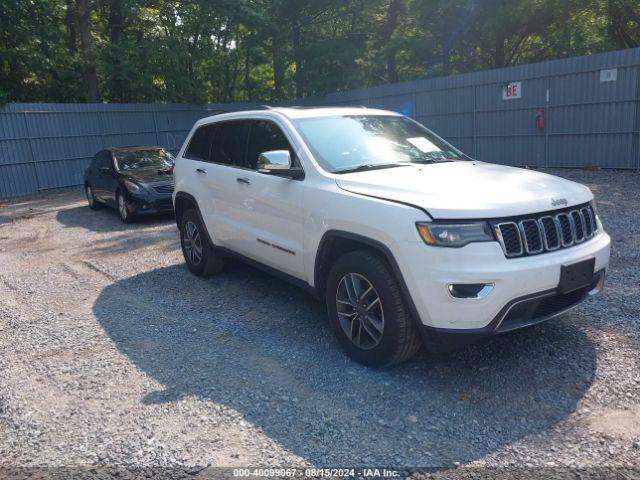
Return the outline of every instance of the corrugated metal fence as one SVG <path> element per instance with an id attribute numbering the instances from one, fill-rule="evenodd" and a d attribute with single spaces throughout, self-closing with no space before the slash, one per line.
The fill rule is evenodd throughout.
<path id="1" fill-rule="evenodd" d="M 106 147 L 132 145 L 161 145 L 176 153 L 193 124 L 197 119 L 220 112 L 239 109 L 238 104 L 211 105 L 204 107 L 193 105 L 112 104 L 10 104 L 0 110 L 0 199 L 13 197 L 81 184 L 84 169 L 96 152 Z"/>
<path id="2" fill-rule="evenodd" d="M 545 167 L 570 167 L 595 166 L 610 168 L 640 169 L 640 48 L 447 77 L 423 80 L 331 94 L 321 99 L 305 99 L 304 104 L 363 105 L 399 111 L 415 118 L 475 158 L 497 163 Z M 195 120 L 213 113 L 247 108 L 247 104 L 182 105 L 113 104 L 10 104 L 0 109 L 0 199 L 81 184 L 83 169 L 94 154 L 104 147 L 137 144 L 158 144 L 176 152 Z M 510 98 L 504 99 L 508 86 Z"/>
<path id="3" fill-rule="evenodd" d="M 413 117 L 477 159 L 510 165 L 549 167 L 591 167 L 640 169 L 639 128 L 640 48 L 627 50 L 453 76 L 429 79 L 332 94 L 327 96 L 326 103 L 338 105 L 361 105 L 399 111 Z M 508 86 L 511 96 L 505 99 Z M 536 123 L 538 116 L 545 125 Z"/>

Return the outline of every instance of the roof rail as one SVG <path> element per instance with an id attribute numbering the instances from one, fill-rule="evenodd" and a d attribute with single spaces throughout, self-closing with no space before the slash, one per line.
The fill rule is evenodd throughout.
<path id="1" fill-rule="evenodd" d="M 287 108 L 300 110 L 311 109 L 324 109 L 341 108 L 344 106 L 338 105 L 293 105 L 285 107 Z M 354 106 L 346 106 L 349 108 L 370 108 L 366 106 L 356 105 Z"/>

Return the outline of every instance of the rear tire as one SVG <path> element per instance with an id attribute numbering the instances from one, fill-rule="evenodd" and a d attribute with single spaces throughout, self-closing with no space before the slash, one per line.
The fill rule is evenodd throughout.
<path id="1" fill-rule="evenodd" d="M 180 233 L 182 252 L 189 270 L 194 274 L 198 276 L 206 276 L 218 273 L 223 269 L 224 263 L 221 257 L 215 253 L 214 247 L 209 240 L 209 238 L 197 212 L 192 208 L 183 213 L 180 225 Z"/>
<path id="2" fill-rule="evenodd" d="M 358 362 L 368 366 L 382 368 L 406 361 L 418 351 L 421 345 L 421 339 L 417 328 L 406 306 L 397 280 L 386 260 L 376 253 L 368 250 L 358 250 L 346 254 L 339 258 L 333 266 L 328 276 L 326 292 L 326 301 L 330 322 L 342 346 L 350 357 Z"/>
<path id="3" fill-rule="evenodd" d="M 87 184 L 86 186 L 85 184 L 85 195 L 88 202 L 89 207 L 93 210 L 97 210 L 102 209 L 104 205 L 103 204 L 98 202 L 98 201 L 95 197 L 93 190 L 91 186 Z"/>

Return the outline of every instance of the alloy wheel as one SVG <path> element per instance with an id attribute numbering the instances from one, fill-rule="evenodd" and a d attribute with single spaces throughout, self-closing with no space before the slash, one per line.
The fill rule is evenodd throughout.
<path id="1" fill-rule="evenodd" d="M 336 293 L 336 303 L 339 322 L 341 327 L 349 340 L 360 349 L 368 350 L 377 346 L 382 339 L 384 330 L 384 314 L 379 295 L 369 280 L 361 274 L 355 273 L 348 273 L 341 278 Z"/>
<path id="2" fill-rule="evenodd" d="M 118 195 L 118 208 L 120 215 L 123 220 L 126 220 L 128 217 L 128 212 L 123 195 L 119 194 L 121 195 Z"/>
<path id="3" fill-rule="evenodd" d="M 193 265 L 197 265 L 202 261 L 203 251 L 202 239 L 198 227 L 194 223 L 189 221 L 185 225 L 183 236 L 184 249 L 188 259 Z"/>

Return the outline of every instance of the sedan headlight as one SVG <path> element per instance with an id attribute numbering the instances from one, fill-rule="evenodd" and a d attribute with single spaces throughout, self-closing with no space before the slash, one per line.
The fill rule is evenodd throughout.
<path id="1" fill-rule="evenodd" d="M 463 223 L 416 223 L 418 232 L 425 243 L 429 245 L 447 247 L 462 247 L 470 243 L 477 242 L 481 242 L 494 241 L 495 239 L 487 222 L 467 222 Z"/>
<path id="2" fill-rule="evenodd" d="M 137 184 L 129 180 L 125 180 L 124 183 L 126 187 L 130 192 L 135 193 L 139 192 L 142 188 Z"/>

